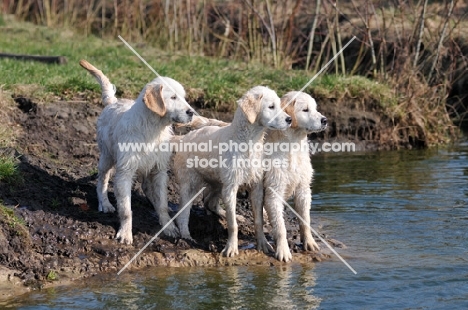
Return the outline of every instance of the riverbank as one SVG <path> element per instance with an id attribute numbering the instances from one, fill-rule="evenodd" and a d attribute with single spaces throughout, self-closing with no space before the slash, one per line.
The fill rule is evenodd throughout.
<path id="1" fill-rule="evenodd" d="M 137 185 L 134 189 L 132 198 L 134 244 L 130 246 L 121 245 L 113 239 L 119 224 L 117 215 L 97 213 L 97 199 L 95 191 L 98 153 L 95 137 L 95 123 L 102 109 L 98 85 L 78 64 L 79 59 L 86 58 L 103 70 L 117 86 L 119 96 L 133 98 L 153 76 L 128 50 L 114 42 L 106 42 L 93 37 L 79 37 L 67 30 L 62 32 L 42 27 L 27 27 L 13 22 L 2 27 L 2 46 L 14 53 L 37 53 L 41 52 L 67 54 L 68 63 L 64 65 L 51 65 L 13 60 L 0 60 L 0 71 L 7 72 L 5 86 L 0 89 L 0 120 L 1 160 L 9 159 L 17 169 L 17 177 L 0 179 L 0 198 L 2 202 L 0 217 L 0 261 L 2 282 L 12 288 L 25 286 L 32 289 L 92 276 L 96 274 L 116 272 L 160 229 L 153 210 Z M 416 81 L 406 86 L 405 94 L 394 91 L 390 86 L 363 77 L 331 75 L 320 78 L 306 91 L 316 97 L 319 111 L 329 119 L 330 127 L 324 134 L 310 137 L 315 141 L 344 141 L 356 143 L 358 150 L 373 150 L 424 147 L 449 141 L 457 134 L 442 104 L 419 101 L 417 94 L 431 90 L 419 87 Z M 151 47 L 137 45 L 146 59 L 156 59 L 161 74 L 172 76 L 187 87 L 189 103 L 202 115 L 230 121 L 235 101 L 246 89 L 258 84 L 268 85 L 280 95 L 292 89 L 299 89 L 312 77 L 300 71 L 275 70 L 254 65 L 202 57 L 165 54 Z M 233 264 L 279 264 L 275 259 L 250 249 L 254 243 L 254 237 L 251 210 L 247 199 L 239 198 L 238 213 L 243 219 L 239 224 L 241 246 L 247 248 L 235 259 L 223 259 L 219 254 L 227 239 L 226 225 L 222 220 L 205 214 L 197 200 L 191 214 L 191 232 L 196 242 L 192 244 L 163 237 L 152 243 L 130 268 L 153 266 L 217 266 Z M 287 220 L 289 241 L 294 253 L 293 260 L 306 263 L 326 259 L 329 254 L 325 251 L 317 254 L 303 253 L 298 237 L 298 220 L 289 214 Z M 178 203 L 177 187 L 171 175 L 169 186 L 169 200 L 173 215 Z M 342 245 L 331 236 L 326 238 L 338 247 Z"/>

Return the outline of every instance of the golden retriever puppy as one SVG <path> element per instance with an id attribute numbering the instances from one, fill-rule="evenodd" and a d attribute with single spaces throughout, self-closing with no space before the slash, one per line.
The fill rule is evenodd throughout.
<path id="1" fill-rule="evenodd" d="M 170 162 L 171 152 L 158 150 L 158 146 L 164 143 L 169 143 L 173 134 L 170 126 L 174 123 L 187 123 L 191 121 L 194 112 L 185 100 L 185 91 L 181 84 L 169 77 L 158 77 L 145 86 L 136 100 L 120 99 L 115 98 L 115 88 L 104 74 L 85 60 L 81 60 L 79 64 L 94 76 L 101 86 L 103 103 L 107 104 L 97 121 L 97 140 L 100 153 L 98 168 L 97 192 L 99 203 L 99 211 L 106 212 L 114 212 L 115 208 L 108 200 L 108 184 L 112 169 L 115 169 L 114 190 L 117 202 L 117 208 L 120 220 L 120 228 L 115 236 L 120 242 L 128 244 L 133 243 L 132 230 L 131 189 L 135 178 L 139 177 L 143 179 L 142 189 L 155 208 L 161 225 L 167 224 L 170 219 L 168 212 L 167 187 L 167 170 Z M 178 237 L 178 228 L 172 223 L 163 231 L 167 236 Z"/>
<path id="2" fill-rule="evenodd" d="M 286 230 L 283 214 L 284 210 L 283 203 L 274 192 L 278 194 L 285 200 L 294 195 L 294 209 L 307 222 L 299 221 L 301 241 L 305 250 L 320 250 L 312 235 L 310 228 L 310 212 L 312 195 L 310 186 L 313 176 L 313 170 L 309 154 L 307 139 L 308 134 L 325 130 L 327 126 L 327 118 L 318 112 L 315 100 L 307 93 L 293 91 L 288 93 L 281 98 L 282 107 L 286 105 L 285 110 L 292 118 L 291 127 L 284 131 L 268 131 L 265 144 L 271 146 L 271 150 L 264 149 L 264 158 L 281 162 L 281 165 L 271 165 L 270 169 L 266 170 L 263 176 L 263 181 L 254 185 L 251 192 L 253 205 L 257 243 L 257 248 L 267 253 L 272 250 L 263 233 L 263 205 L 267 212 L 269 221 L 273 229 L 273 237 L 276 243 L 275 257 L 281 261 L 290 261 L 292 257 L 287 241 Z"/>
<path id="3" fill-rule="evenodd" d="M 236 218 L 236 195 L 240 185 L 259 182 L 263 174 L 261 162 L 263 154 L 262 146 L 266 129 L 283 130 L 289 127 L 292 121 L 291 117 L 281 110 L 280 99 L 273 90 L 262 86 L 256 86 L 249 90 L 238 102 L 238 106 L 232 123 L 225 127 L 209 126 L 190 132 L 179 140 L 184 145 L 201 146 L 196 150 L 188 151 L 178 150 L 174 157 L 175 174 L 180 187 L 180 207 L 184 206 L 203 186 L 207 187 L 206 191 L 209 200 L 218 202 L 221 197 L 226 207 L 226 216 L 228 228 L 228 241 L 222 252 L 224 256 L 230 257 L 238 254 L 238 228 Z M 176 220 L 182 237 L 190 240 L 189 223 L 190 209 L 186 209 Z M 208 148 L 200 147 L 207 143 L 212 146 Z"/>

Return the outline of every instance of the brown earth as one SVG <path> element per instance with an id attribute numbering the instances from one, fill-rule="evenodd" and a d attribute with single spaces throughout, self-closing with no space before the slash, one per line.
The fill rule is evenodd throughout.
<path id="1" fill-rule="evenodd" d="M 27 98 L 15 98 L 16 105 L 9 105 L 2 111 L 0 121 L 10 126 L 16 138 L 15 148 L 3 148 L 1 152 L 16 157 L 23 181 L 12 184 L 0 182 L 0 198 L 5 206 L 13 211 L 16 217 L 13 219 L 0 212 L 0 268 L 1 298 L 22 291 L 25 286 L 33 289 L 103 273 L 118 272 L 160 229 L 154 209 L 143 195 L 137 183 L 134 188 L 132 199 L 134 244 L 130 246 L 118 243 L 114 238 L 119 223 L 117 214 L 104 214 L 97 211 L 97 199 L 95 187 L 98 152 L 95 137 L 95 125 L 102 108 L 97 100 L 60 101 L 43 104 L 36 103 Z M 207 215 L 199 202 L 194 205 L 191 212 L 190 227 L 194 243 L 160 236 L 130 265 L 129 269 L 151 266 L 211 266 L 265 264 L 280 264 L 274 257 L 256 252 L 250 204 L 242 196 L 238 200 L 238 214 L 244 219 L 239 222 L 239 242 L 242 249 L 239 256 L 234 258 L 224 258 L 220 255 L 227 238 L 226 222 L 214 215 Z M 294 261 L 306 263 L 328 258 L 330 252 L 310 253 L 303 251 L 298 235 L 298 220 L 288 214 L 287 221 L 288 235 Z M 169 193 L 169 205 L 174 216 L 178 201 L 177 187 L 170 172 Z M 341 243 L 332 239 L 328 239 L 334 246 L 343 247 Z M 215 115 L 222 119 L 229 120 L 229 115 Z M 111 185 L 110 200 L 115 203 Z"/>

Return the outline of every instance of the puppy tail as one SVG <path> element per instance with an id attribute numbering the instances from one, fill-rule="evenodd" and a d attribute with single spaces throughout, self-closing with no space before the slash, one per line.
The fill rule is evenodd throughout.
<path id="1" fill-rule="evenodd" d="M 115 96 L 116 90 L 115 85 L 111 84 L 109 80 L 101 71 L 85 60 L 80 60 L 80 65 L 96 78 L 101 87 L 102 93 L 102 101 L 104 105 L 111 104 L 117 102 L 117 98 Z"/>
<path id="2" fill-rule="evenodd" d="M 226 123 L 226 122 L 215 119 L 194 115 L 191 122 L 190 123 L 185 126 L 187 126 L 192 127 L 190 128 L 194 130 L 199 129 L 207 126 L 211 126 L 224 127 L 230 125 L 230 123 Z"/>

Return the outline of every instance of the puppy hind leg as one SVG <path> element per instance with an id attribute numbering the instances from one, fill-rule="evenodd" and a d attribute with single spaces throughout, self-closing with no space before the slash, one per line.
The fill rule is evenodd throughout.
<path id="1" fill-rule="evenodd" d="M 255 232 L 257 241 L 257 250 L 262 251 L 266 254 L 271 253 L 269 252 L 274 252 L 273 248 L 267 240 L 264 233 L 263 228 L 264 223 L 263 220 L 263 203 L 264 193 L 263 182 L 259 182 L 254 184 L 252 188 L 251 194 L 251 201 L 253 212 Z"/>
<path id="2" fill-rule="evenodd" d="M 145 177 L 142 186 L 143 191 L 155 209 L 161 226 L 165 226 L 169 222 L 171 218 L 169 215 L 167 193 L 167 188 L 168 176 L 166 171 L 154 171 Z M 179 232 L 174 222 L 172 222 L 164 229 L 163 233 L 167 236 L 175 238 L 179 237 Z"/>
<path id="3" fill-rule="evenodd" d="M 310 226 L 310 210 L 312 195 L 310 187 L 306 186 L 301 186 L 296 189 L 294 200 L 295 204 L 294 207 L 297 213 L 304 219 L 305 223 L 301 219 L 299 224 L 300 228 L 300 232 L 301 240 L 303 244 L 304 250 L 309 251 L 316 251 L 320 250 L 320 248 L 315 241 L 311 233 Z"/>
<path id="4" fill-rule="evenodd" d="M 222 191 L 222 195 L 226 208 L 226 217 L 228 229 L 228 240 L 225 247 L 222 251 L 222 254 L 227 257 L 232 257 L 239 254 L 238 247 L 238 227 L 236 217 L 236 198 L 238 186 L 234 186 L 224 187 Z"/>
<path id="5" fill-rule="evenodd" d="M 116 235 L 116 238 L 119 239 L 121 243 L 132 244 L 133 240 L 132 233 L 132 221 L 131 198 L 131 191 L 133 180 L 134 171 L 122 171 L 116 170 L 114 190 L 117 201 L 117 208 L 120 220 L 120 226 L 119 230 Z"/>
<path id="6" fill-rule="evenodd" d="M 177 225 L 180 231 L 180 235 L 183 239 L 192 240 L 189 229 L 189 223 L 190 217 L 191 205 L 188 205 L 183 211 L 176 219 Z M 197 192 L 197 188 L 192 187 L 189 182 L 180 183 L 180 197 L 179 210 L 185 206 L 193 197 Z"/>
<path id="7" fill-rule="evenodd" d="M 110 213 L 114 212 L 115 210 L 114 206 L 110 202 L 108 198 L 108 185 L 111 174 L 111 170 L 113 166 L 112 159 L 111 159 L 103 154 L 100 155 L 98 166 L 97 194 L 98 198 L 99 206 L 98 208 L 99 212 Z"/>
<path id="8" fill-rule="evenodd" d="M 271 225 L 272 225 L 274 238 L 276 243 L 276 249 L 275 256 L 278 260 L 287 262 L 292 259 L 292 255 L 289 248 L 287 240 L 287 235 L 286 228 L 284 220 L 284 210 L 283 205 L 281 201 L 272 190 L 274 189 L 276 193 L 284 197 L 284 190 L 281 186 L 271 187 L 273 188 L 268 187 L 265 192 L 265 198 L 264 206 L 267 211 L 269 220 Z"/>
<path id="9" fill-rule="evenodd" d="M 213 191 L 213 194 L 207 194 L 207 196 L 203 199 L 203 203 L 206 209 L 208 215 L 212 212 L 216 214 L 220 217 L 224 219 L 226 219 L 226 211 L 223 207 L 222 208 L 220 203 L 221 197 L 221 191 L 210 188 L 209 191 Z M 237 221 L 241 222 L 245 222 L 245 218 L 241 215 L 236 215 L 236 217 Z M 207 191 L 206 189 L 205 192 Z"/>
<path id="10" fill-rule="evenodd" d="M 218 190 L 213 188 L 213 187 L 209 187 L 204 191 L 206 194 L 203 199 L 203 203 L 207 212 L 212 212 L 216 214 L 221 217 L 225 218 L 226 216 L 226 211 L 221 208 L 220 204 L 221 192 Z"/>

